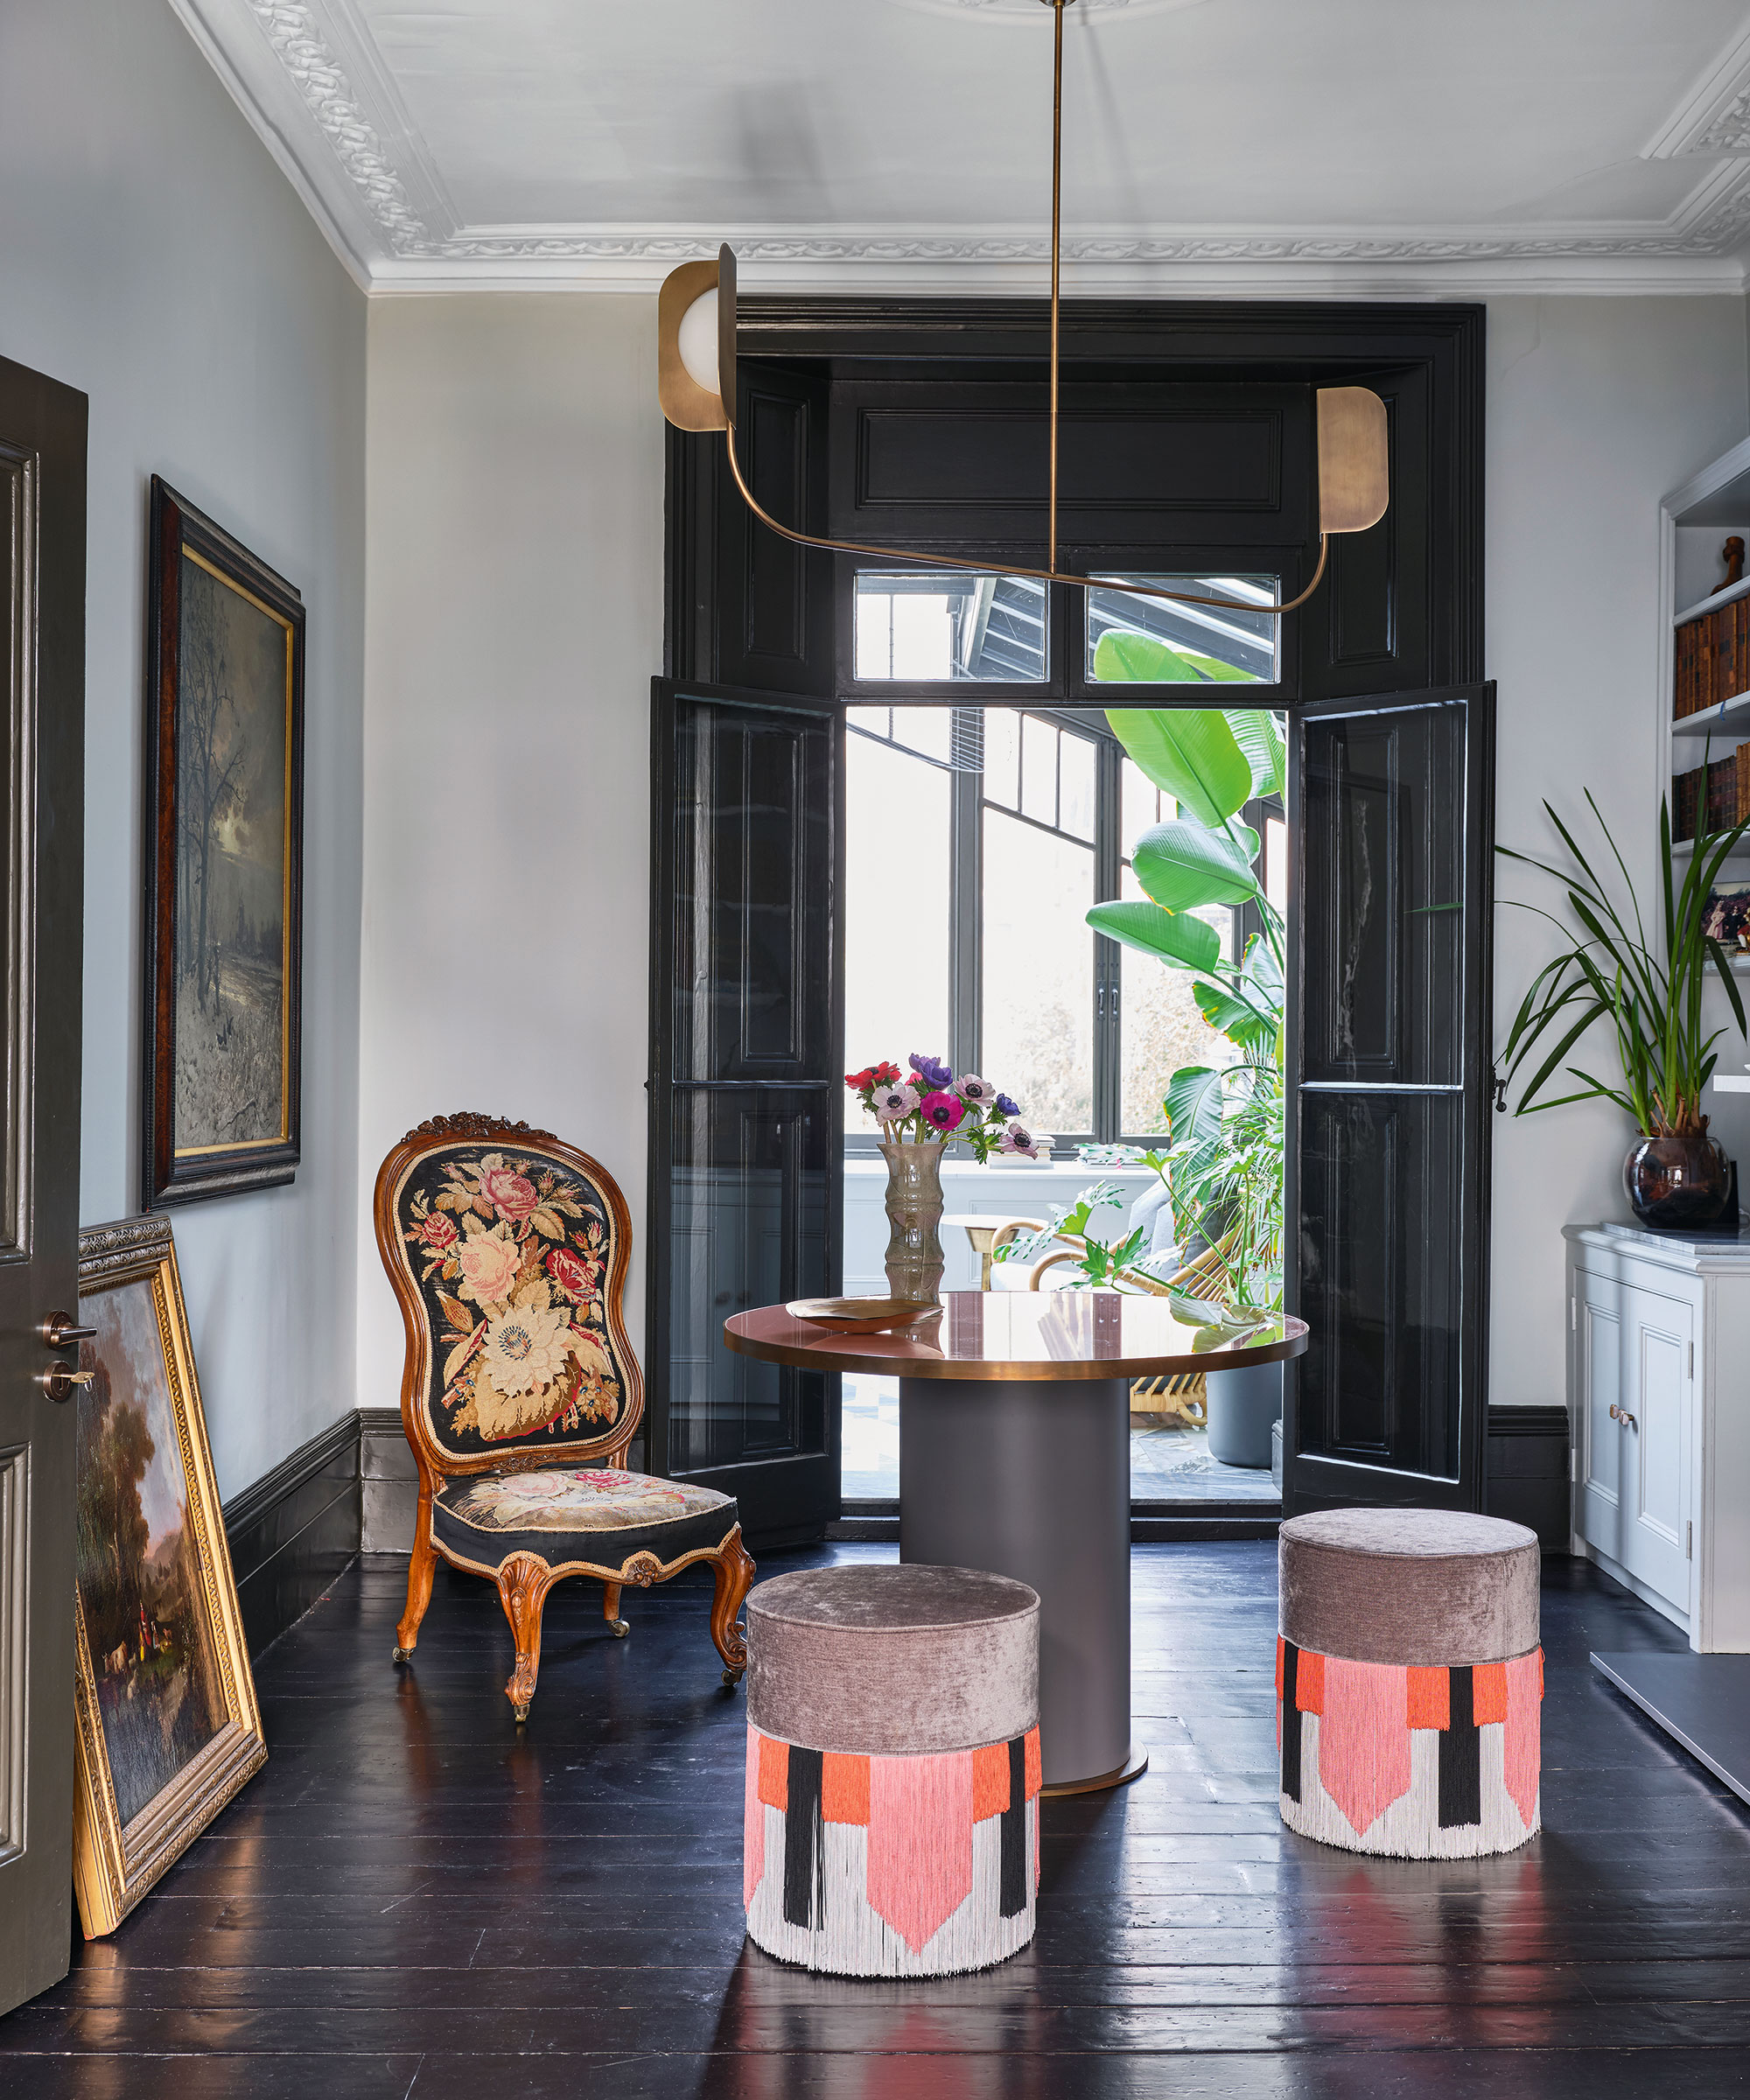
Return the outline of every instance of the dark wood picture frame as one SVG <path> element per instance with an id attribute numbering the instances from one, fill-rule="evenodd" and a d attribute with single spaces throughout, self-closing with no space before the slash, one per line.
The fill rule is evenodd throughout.
<path id="1" fill-rule="evenodd" d="M 300 1156 L 301 948 L 304 610 L 299 592 L 154 474 L 150 483 L 146 650 L 144 946 L 147 961 L 142 1093 L 143 1203 L 149 1209 L 292 1181 Z M 278 978 L 280 1101 L 276 1126 L 270 1134 L 189 1143 L 178 1127 L 178 998 L 186 996 L 186 927 L 178 925 L 186 820 L 181 743 L 189 734 L 184 602 L 185 564 L 206 572 L 284 631 L 285 665 Z M 223 818 L 226 775 L 206 766 L 204 836 Z M 223 962 L 208 962 L 203 939 L 197 967 L 211 970 L 215 1017 L 224 1013 Z M 233 960 L 233 970 L 260 985 L 266 976 L 258 956 Z M 208 678 L 209 750 L 216 742 L 216 679 Z M 215 1071 L 228 1051 L 209 1050 Z M 210 951 L 217 958 L 223 944 L 214 936 Z"/>

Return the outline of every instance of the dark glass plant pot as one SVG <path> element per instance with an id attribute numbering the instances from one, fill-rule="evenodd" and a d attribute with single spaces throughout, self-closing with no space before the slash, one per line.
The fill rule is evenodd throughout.
<path id="1" fill-rule="evenodd" d="M 1624 1169 L 1625 1187 L 1637 1220 L 1652 1228 L 1672 1230 L 1709 1228 L 1719 1222 L 1726 1207 L 1731 1186 L 1731 1166 L 1719 1144 L 1704 1128 L 1640 1138 L 1628 1154 Z"/>

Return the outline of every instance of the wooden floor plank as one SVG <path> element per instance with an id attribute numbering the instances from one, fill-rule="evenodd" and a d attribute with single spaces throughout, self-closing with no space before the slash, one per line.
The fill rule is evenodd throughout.
<path id="1" fill-rule="evenodd" d="M 411 1668 L 388 1663 L 406 1564 L 365 1559 L 261 1663 L 258 1673 L 269 1766 L 110 1941 L 79 1947 L 66 1983 L 0 2024 L 0 2090 L 7 2100 L 203 2100 L 235 2094 L 276 2100 L 1382 2100 L 1475 2093 L 1549 2100 L 1750 2093 L 1750 1812 L 1596 1676 L 1591 1648 L 1675 1650 L 1675 1631 L 1594 1571 L 1551 1561 L 1545 1579 L 1544 1834 L 1508 1858 L 1442 1864 L 1367 1860 L 1284 1834 L 1275 1807 L 1273 1546 L 1236 1541 L 1138 1547 L 1133 1555 L 1135 1712 L 1151 1768 L 1130 1788 L 1045 1804 L 1038 1940 L 999 1970 L 934 1983 L 860 1984 L 806 1976 L 746 1947 L 738 1911 L 744 1702 L 718 1685 L 701 1584 L 629 1597 L 630 1640 L 606 1634 L 598 1596 L 574 1585 L 550 1604 L 540 1689 L 528 1728 L 517 1732 L 502 1694 L 509 1637 L 487 1586 L 442 1573 Z M 892 1558 L 867 1545 L 771 1557 L 766 1568 Z"/>

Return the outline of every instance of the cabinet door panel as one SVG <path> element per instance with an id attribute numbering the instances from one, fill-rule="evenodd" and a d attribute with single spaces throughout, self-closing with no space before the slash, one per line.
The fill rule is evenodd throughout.
<path id="1" fill-rule="evenodd" d="M 1692 1313 L 1689 1306 L 1639 1290 L 1629 1293 L 1632 1328 L 1629 1338 L 1636 1396 L 1628 1404 L 1634 1422 L 1624 1435 L 1625 1502 L 1625 1564 L 1663 1595 L 1686 1608 L 1689 1591 L 1684 1535 L 1687 1502 L 1689 1397 L 1687 1367 Z"/>
<path id="2" fill-rule="evenodd" d="M 1621 1446 L 1619 1425 L 1609 1411 L 1622 1402 L 1622 1323 L 1615 1310 L 1589 1296 L 1581 1307 L 1581 1386 L 1583 1399 L 1584 1484 L 1587 1521 L 1582 1530 L 1590 1541 L 1614 1557 L 1620 1557 L 1617 1520 L 1620 1501 Z"/>
<path id="3" fill-rule="evenodd" d="M 1690 1303 L 1648 1289 L 1582 1271 L 1576 1275 L 1582 1483 L 1576 1522 L 1585 1540 L 1682 1611 L 1689 1609 L 1689 1570 L 1686 1554 L 1692 1414 L 1690 1351 L 1695 1313 Z"/>

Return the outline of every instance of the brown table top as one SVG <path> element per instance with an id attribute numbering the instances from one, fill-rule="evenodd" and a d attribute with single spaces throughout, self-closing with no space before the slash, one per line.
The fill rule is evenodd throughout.
<path id="1" fill-rule="evenodd" d="M 1277 1362 L 1305 1352 L 1308 1331 L 1305 1321 L 1282 1314 L 1258 1314 L 1255 1324 L 1220 1339 L 1220 1331 L 1177 1319 L 1165 1298 L 1114 1292 L 945 1292 L 942 1307 L 906 1330 L 844 1335 L 794 1318 L 780 1305 L 733 1315 L 724 1321 L 725 1346 L 738 1354 L 801 1368 L 864 1371 L 909 1378 L 1006 1381 L 1040 1381 L 1168 1376 Z"/>

